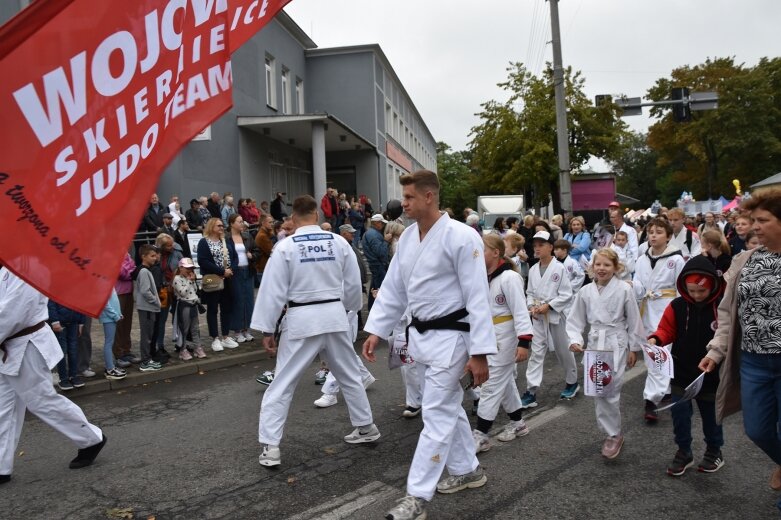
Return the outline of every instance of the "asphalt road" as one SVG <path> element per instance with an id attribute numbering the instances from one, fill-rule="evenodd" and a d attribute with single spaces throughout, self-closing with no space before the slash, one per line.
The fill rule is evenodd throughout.
<path id="1" fill-rule="evenodd" d="M 314 385 L 315 364 L 298 387 L 282 446 L 282 466 L 275 470 L 258 465 L 257 425 L 259 403 L 265 388 L 254 381 L 255 373 L 272 367 L 271 359 L 252 366 L 240 366 L 76 399 L 91 420 L 103 428 L 109 440 L 106 448 L 92 467 L 76 471 L 66 468 L 76 449 L 65 439 L 29 414 L 17 453 L 13 481 L 0 487 L 1 518 L 49 519 L 151 518 L 162 519 L 362 519 L 379 518 L 403 493 L 407 471 L 423 422 L 400 417 L 404 404 L 400 374 L 379 362 L 369 367 L 378 379 L 368 392 L 382 437 L 375 445 L 347 445 L 341 438 L 352 430 L 343 401 L 329 409 L 316 409 L 312 404 L 322 388 Z M 485 487 L 435 498 L 428 508 L 430 519 L 521 519 L 596 518 L 601 519 L 777 518 L 776 495 L 766 484 L 773 466 L 744 436 L 740 416 L 729 418 L 725 425 L 725 466 L 716 474 L 705 474 L 690 470 L 681 478 L 669 478 L 664 471 L 675 451 L 669 413 L 654 427 L 646 426 L 641 419 L 643 372 L 638 367 L 626 374 L 637 376 L 625 385 L 622 402 L 626 443 L 617 461 L 605 462 L 599 454 L 602 437 L 596 426 L 593 403 L 581 395 L 569 402 L 557 400 L 563 383 L 555 358 L 548 356 L 543 389 L 538 393 L 539 407 L 527 415 L 531 434 L 506 444 L 493 440 L 494 448 L 479 456 L 490 478 Z M 695 461 L 704 451 L 699 420 L 694 419 Z M 507 418 L 500 414 L 496 424 L 499 428 Z"/>

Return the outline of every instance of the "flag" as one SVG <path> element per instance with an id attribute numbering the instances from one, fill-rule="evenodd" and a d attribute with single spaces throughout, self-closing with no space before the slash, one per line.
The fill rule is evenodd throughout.
<path id="1" fill-rule="evenodd" d="M 107 301 L 124 256 L 164 168 L 183 145 L 232 106 L 232 75 L 230 54 L 273 18 L 289 0 L 134 0 L 128 3 L 99 0 L 52 0 L 34 3 L 0 29 L 0 140 L 0 217 L 6 226 L 6 236 L 0 252 L 0 262 L 49 297 L 74 309 L 96 317 Z"/>
<path id="2" fill-rule="evenodd" d="M 617 370 L 613 365 L 615 357 L 613 351 L 607 351 L 585 350 L 582 363 L 584 367 L 584 392 L 586 396 L 597 397 L 610 397 L 616 394 L 616 389 L 619 383 L 616 376 Z"/>
<path id="3" fill-rule="evenodd" d="M 673 359 L 668 350 L 662 346 L 647 344 L 642 345 L 644 353 L 644 358 L 648 371 L 662 374 L 669 378 L 673 377 L 674 372 Z"/>

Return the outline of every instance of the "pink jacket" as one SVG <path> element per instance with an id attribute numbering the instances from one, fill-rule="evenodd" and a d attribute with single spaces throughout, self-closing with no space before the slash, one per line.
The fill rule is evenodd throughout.
<path id="1" fill-rule="evenodd" d="M 131 275 L 137 266 L 130 255 L 127 253 L 122 263 L 118 279 L 115 284 L 115 290 L 118 295 L 133 293 L 133 283 L 131 277 Z"/>

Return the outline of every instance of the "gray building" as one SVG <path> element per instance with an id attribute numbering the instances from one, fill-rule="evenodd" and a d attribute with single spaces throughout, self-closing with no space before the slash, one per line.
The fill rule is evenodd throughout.
<path id="1" fill-rule="evenodd" d="M 379 45 L 373 44 L 333 48 L 318 48 L 311 38 L 283 11 L 232 56 L 234 106 L 185 147 L 167 167 L 159 182 L 158 193 L 165 204 L 171 194 L 178 194 L 186 211 L 188 199 L 213 192 L 231 192 L 237 196 L 272 201 L 276 192 L 286 192 L 288 201 L 301 194 L 311 194 L 319 201 L 328 185 L 350 196 L 367 195 L 376 209 L 380 209 L 389 199 L 401 197 L 398 178 L 401 174 L 423 168 L 436 171 L 436 153 L 435 140 Z M 31 3 L 27 0 L 0 0 L 0 24 Z"/>

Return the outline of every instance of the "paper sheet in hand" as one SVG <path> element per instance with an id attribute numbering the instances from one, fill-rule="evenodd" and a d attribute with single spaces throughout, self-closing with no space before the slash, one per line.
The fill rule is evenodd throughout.
<path id="1" fill-rule="evenodd" d="M 586 396 L 599 397 L 610 397 L 614 395 L 617 384 L 615 376 L 615 367 L 612 366 L 614 362 L 614 355 L 612 351 L 605 351 L 585 350 L 583 359 L 584 371 L 584 391 Z"/>
<path id="2" fill-rule="evenodd" d="M 389 351 L 388 366 L 390 370 L 398 368 L 405 364 L 409 365 L 415 362 L 414 361 L 408 352 L 408 346 L 406 342 L 406 338 L 404 333 L 400 333 L 395 336 L 389 345 Z"/>
<path id="3" fill-rule="evenodd" d="M 662 411 L 670 408 L 676 404 L 682 402 L 688 401 L 694 399 L 699 393 L 702 387 L 704 379 L 706 373 L 702 372 L 691 384 L 687 386 L 683 395 L 680 400 L 670 404 L 663 407 L 657 408 L 657 411 Z"/>
<path id="4" fill-rule="evenodd" d="M 648 344 L 642 346 L 643 349 L 645 362 L 649 372 L 653 372 L 660 373 L 668 377 L 673 377 L 674 370 L 672 357 L 670 353 L 665 347 Z"/>

